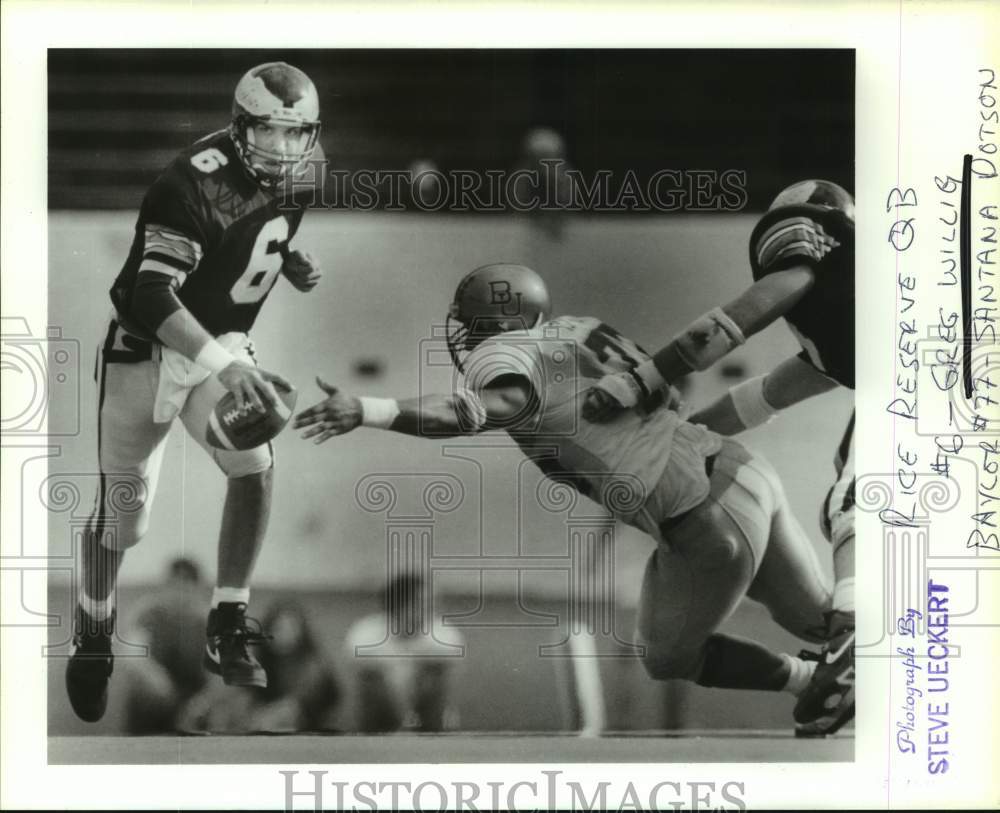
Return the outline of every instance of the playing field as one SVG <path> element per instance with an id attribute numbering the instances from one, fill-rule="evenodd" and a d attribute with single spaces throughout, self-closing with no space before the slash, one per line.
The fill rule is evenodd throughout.
<path id="1" fill-rule="evenodd" d="M 797 739 L 788 732 L 744 730 L 610 735 L 594 737 L 510 734 L 396 735 L 390 736 L 328 735 L 115 737 L 51 737 L 49 741 L 49 764 L 327 764 L 352 763 L 536 763 L 609 762 L 677 763 L 696 762 L 833 762 L 854 760 L 854 737 L 850 734 L 823 739 Z"/>

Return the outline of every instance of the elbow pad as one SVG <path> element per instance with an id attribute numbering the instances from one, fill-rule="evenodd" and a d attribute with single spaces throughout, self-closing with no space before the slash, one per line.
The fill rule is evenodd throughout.
<path id="1" fill-rule="evenodd" d="M 734 349 L 745 343 L 746 339 L 740 327 L 720 307 L 716 307 L 695 321 L 674 340 L 678 354 L 693 370 L 702 371 L 707 369 Z"/>

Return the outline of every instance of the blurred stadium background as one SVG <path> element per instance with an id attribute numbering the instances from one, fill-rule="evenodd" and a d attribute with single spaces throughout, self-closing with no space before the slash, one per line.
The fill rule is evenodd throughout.
<path id="1" fill-rule="evenodd" d="M 24 471 L 42 487 L 46 475 L 77 484 L 80 500 L 51 511 L 49 556 L 67 556 L 67 570 L 51 575 L 49 612 L 61 618 L 50 639 L 58 648 L 69 636 L 73 539 L 90 511 L 96 462 L 94 352 L 110 309 L 106 292 L 126 256 L 143 191 L 178 149 L 227 123 L 232 88 L 248 66 L 281 58 L 308 71 L 320 91 L 324 125 L 322 144 L 336 169 L 404 169 L 421 160 L 447 169 L 508 169 L 517 164 L 524 136 L 532 127 L 547 126 L 564 136 L 569 162 L 588 177 L 601 168 L 646 178 L 659 169 L 745 170 L 749 205 L 740 213 L 568 216 L 557 233 L 527 215 L 317 211 L 308 213 L 294 245 L 320 257 L 326 274 L 318 289 L 306 297 L 279 282 L 253 331 L 262 364 L 296 383 L 302 407 L 318 400 L 316 373 L 350 391 L 403 396 L 426 384 L 425 354 L 459 277 L 476 265 L 499 260 L 523 262 L 546 274 L 558 313 L 599 316 L 648 348 L 658 347 L 691 318 L 738 293 L 748 282 L 747 241 L 757 216 L 781 188 L 802 178 L 825 177 L 853 190 L 854 58 L 851 51 L 223 51 L 51 51 L 49 57 L 49 323 L 79 345 L 79 395 L 54 400 L 50 420 L 80 425 L 56 457 L 36 459 Z M 428 473 L 455 475 L 466 490 L 460 509 L 433 518 L 434 556 L 515 556 L 570 560 L 567 530 L 574 516 L 537 508 L 537 475 L 514 480 L 519 454 L 488 437 L 443 444 L 364 430 L 317 448 L 288 432 L 276 441 L 277 471 L 270 535 L 256 570 L 254 614 L 291 595 L 307 608 L 315 633 L 346 687 L 335 725 L 352 731 L 354 703 L 343 642 L 349 624 L 379 607 L 387 570 L 386 517 L 360 508 L 355 486 L 369 474 Z M 467 646 L 454 683 L 462 730 L 575 732 L 585 725 L 579 674 L 566 658 L 540 657 L 539 647 L 566 640 L 568 569 L 478 572 L 472 566 L 434 572 L 434 610 L 460 624 Z M 130 607 L 160 581 L 169 561 L 182 554 L 196 561 L 211 582 L 224 481 L 179 427 L 169 438 L 149 535 L 126 559 L 120 597 L 122 637 L 130 639 Z M 789 697 L 713 692 L 673 683 L 654 683 L 625 655 L 596 661 L 606 731 L 791 728 Z M 772 460 L 824 563 L 830 560 L 816 517 L 833 473 L 832 454 L 852 408 L 851 394 L 840 391 L 803 404 L 745 439 Z M 725 368 L 690 381 L 689 402 L 702 404 L 744 377 L 759 374 L 798 349 L 786 326 L 778 323 L 734 355 Z M 639 533 L 617 528 L 611 590 L 601 600 L 620 640 L 630 639 L 642 568 L 653 544 Z M 89 727 L 74 719 L 64 695 L 61 659 L 51 659 L 49 687 L 50 734 L 118 733 L 123 729 L 121 691 L 101 724 Z M 794 652 L 801 644 L 777 629 L 760 606 L 745 601 L 728 628 Z M 113 690 L 142 659 L 121 658 Z M 526 514 L 518 531 L 516 505 Z"/>

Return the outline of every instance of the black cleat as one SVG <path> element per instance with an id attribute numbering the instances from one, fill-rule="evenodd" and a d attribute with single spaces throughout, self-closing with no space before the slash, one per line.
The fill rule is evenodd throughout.
<path id="1" fill-rule="evenodd" d="M 209 613 L 206 635 L 207 639 L 203 662 L 206 669 L 215 674 L 221 675 L 226 685 L 263 688 L 267 686 L 267 676 L 265 670 L 249 650 L 249 645 L 262 643 L 267 637 L 261 631 L 259 622 L 246 616 L 246 603 L 221 603 Z"/>
<path id="2" fill-rule="evenodd" d="M 82 608 L 77 607 L 71 651 L 65 674 L 65 682 L 70 703 L 77 716 L 85 722 L 97 722 L 105 715 L 108 699 L 108 686 L 114 663 L 111 645 L 115 624 L 115 611 L 104 621 L 93 620 Z"/>
<path id="3" fill-rule="evenodd" d="M 799 656 L 819 661 L 809 685 L 799 698 L 793 713 L 796 724 L 796 737 L 819 737 L 834 733 L 855 716 L 855 664 L 854 655 L 855 633 L 853 613 L 833 612 L 830 617 L 828 630 L 830 635 L 820 654 L 804 652 Z"/>

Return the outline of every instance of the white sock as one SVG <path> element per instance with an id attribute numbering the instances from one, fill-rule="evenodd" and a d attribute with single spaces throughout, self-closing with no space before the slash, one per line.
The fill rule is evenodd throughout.
<path id="1" fill-rule="evenodd" d="M 238 603 L 249 604 L 250 592 L 249 587 L 224 587 L 216 586 L 213 591 L 212 600 L 212 607 L 217 608 L 220 603 Z"/>
<path id="2" fill-rule="evenodd" d="M 812 661 L 808 662 L 797 657 L 782 653 L 781 657 L 789 663 L 790 667 L 790 672 L 788 680 L 782 690 L 797 696 L 802 693 L 808 685 L 816 668 L 817 663 Z"/>
<path id="3" fill-rule="evenodd" d="M 832 601 L 832 609 L 836 611 L 847 612 L 855 612 L 854 589 L 855 579 L 853 576 L 839 580 L 835 585 Z"/>
<path id="4" fill-rule="evenodd" d="M 79 598 L 79 605 L 89 617 L 97 621 L 103 621 L 109 618 L 114 607 L 114 595 L 113 591 L 105 600 L 96 600 L 89 597 L 85 591 L 81 591 Z"/>

